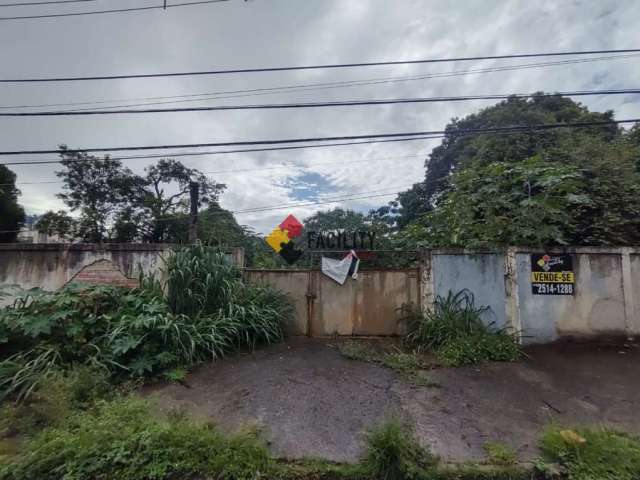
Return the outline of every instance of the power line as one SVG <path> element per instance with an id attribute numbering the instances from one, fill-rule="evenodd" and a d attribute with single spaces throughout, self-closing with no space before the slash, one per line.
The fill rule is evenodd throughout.
<path id="1" fill-rule="evenodd" d="M 1 83 L 46 82 L 61 82 L 130 79 L 167 77 L 188 76 L 213 75 L 291 71 L 302 70 L 333 69 L 382 66 L 456 62 L 521 58 L 606 54 L 629 53 L 640 53 L 640 48 L 635 49 L 620 49 L 537 53 L 464 57 L 392 61 L 368 62 L 337 64 L 328 64 L 297 66 L 250 68 L 242 68 L 200 71 L 140 74 L 125 74 L 94 76 L 70 77 L 17 78 L 11 79 L 0 79 Z M 228 0 L 209 0 L 205 2 L 196 2 L 188 4 L 209 3 Z M 139 7 L 146 9 L 163 7 L 153 7 Z M 175 4 L 170 6 L 188 5 L 186 4 Z"/>
<path id="2" fill-rule="evenodd" d="M 136 155 L 127 156 L 109 157 L 116 160 L 144 159 L 173 157 L 194 156 L 216 155 L 278 151 L 285 151 L 312 148 L 321 148 L 341 146 L 348 146 L 366 144 L 372 144 L 421 140 L 427 140 L 443 138 L 445 135 L 428 136 L 412 137 L 404 139 L 376 140 L 372 140 L 353 142 L 329 143 L 313 145 L 256 148 L 214 151 L 186 152 L 174 152 L 158 154 Z M 39 161 L 5 162 L 0 165 L 31 165 L 54 164 L 61 163 L 61 160 L 45 160 Z M 95 158 L 76 158 L 69 160 L 75 162 L 82 162 L 95 161 Z"/>
<path id="3" fill-rule="evenodd" d="M 640 93 L 640 89 L 619 89 L 615 90 L 600 90 L 559 92 L 547 94 L 543 93 L 517 94 L 500 94 L 478 95 L 388 99 L 372 100 L 358 100 L 315 102 L 283 103 L 275 104 L 225 105 L 198 107 L 106 110 L 64 111 L 12 112 L 0 112 L 0 117 L 71 116 L 128 114 L 175 113 L 238 110 L 296 109 L 305 108 L 364 106 L 423 103 L 473 101 L 474 100 L 504 100 L 512 98 L 552 97 L 563 96 L 580 96 L 636 94 Z"/>
<path id="4" fill-rule="evenodd" d="M 230 0 L 201 0 L 199 1 L 187 2 L 163 5 L 125 8 L 108 10 L 92 11 L 54 14 L 48 14 L 24 16 L 0 17 L 0 21 L 20 20 L 41 19 L 65 17 L 90 15 L 114 13 L 135 12 L 156 9 L 163 9 L 173 7 L 177 7 L 197 5 L 217 3 L 229 1 Z"/>
<path id="5" fill-rule="evenodd" d="M 80 3 L 97 1 L 95 0 L 50 0 L 46 1 L 37 1 L 22 3 L 4 3 L 0 4 L 0 7 L 16 7 L 31 6 L 40 5 L 59 4 Z"/>
<path id="6" fill-rule="evenodd" d="M 135 98 L 76 102 L 40 104 L 0 106 L 0 110 L 5 109 L 40 108 L 104 104 L 108 103 L 141 101 L 145 103 L 86 108 L 87 110 L 120 108 L 202 101 L 279 94 L 285 92 L 301 92 L 360 86 L 378 85 L 382 84 L 413 81 L 437 78 L 461 76 L 472 74 L 487 73 L 563 65 L 595 62 L 638 57 L 638 53 L 628 55 L 606 56 L 598 57 L 535 63 L 510 65 L 478 69 L 471 69 L 412 76 L 381 77 L 357 80 L 313 83 L 289 85 L 274 87 L 247 89 L 168 96 L 141 97 Z M 171 99 L 179 99 L 170 101 L 159 101 L 146 102 L 152 100 L 168 100 Z"/>
<path id="7" fill-rule="evenodd" d="M 414 132 L 367 134 L 361 135 L 298 138 L 288 139 L 240 141 L 230 142 L 220 142 L 189 144 L 114 147 L 97 147 L 60 150 L 30 150 L 0 151 L 0 156 L 32 154 L 36 155 L 43 154 L 78 153 L 97 152 L 154 150 L 180 148 L 224 147 L 231 146 L 278 145 L 297 143 L 326 142 L 371 139 L 394 139 L 398 141 L 407 141 L 409 137 L 413 138 L 434 135 L 455 135 L 491 133 L 496 132 L 515 132 L 541 130 L 560 128 L 577 128 L 634 123 L 640 122 L 640 117 L 635 119 L 613 120 L 528 125 L 472 129 L 461 129 L 454 131 L 441 130 Z"/>
<path id="8" fill-rule="evenodd" d="M 306 165 L 290 163 L 271 167 L 264 167 L 226 170 L 208 171 L 201 172 L 207 175 L 214 175 L 250 172 L 264 171 L 286 169 L 308 169 L 320 166 L 353 164 L 374 162 L 386 160 L 406 158 L 422 158 L 427 154 L 413 154 L 409 155 L 386 157 L 377 157 L 345 162 L 346 161 L 332 162 L 325 162 L 306 164 Z M 28 185 L 51 184 L 59 184 L 65 182 L 61 180 L 51 180 L 47 181 L 15 182 L 15 185 Z M 14 185 L 14 183 L 0 183 L 0 186 L 5 186 Z M 169 158 L 171 155 L 167 155 Z"/>

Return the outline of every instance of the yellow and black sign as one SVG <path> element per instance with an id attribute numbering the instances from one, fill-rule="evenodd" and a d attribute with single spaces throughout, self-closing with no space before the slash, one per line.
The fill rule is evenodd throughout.
<path id="1" fill-rule="evenodd" d="M 572 259 L 571 255 L 565 255 L 533 254 L 531 257 L 531 271 L 532 293 L 539 295 L 573 295 L 575 292 L 575 275 L 573 271 Z"/>

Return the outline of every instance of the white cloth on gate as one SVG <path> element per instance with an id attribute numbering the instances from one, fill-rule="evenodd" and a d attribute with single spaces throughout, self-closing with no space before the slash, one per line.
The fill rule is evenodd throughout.
<path id="1" fill-rule="evenodd" d="M 327 258 L 323 256 L 321 260 L 321 269 L 323 273 L 341 285 L 343 285 L 351 272 L 351 278 L 356 279 L 358 275 L 358 269 L 360 260 L 352 249 L 342 260 Z"/>

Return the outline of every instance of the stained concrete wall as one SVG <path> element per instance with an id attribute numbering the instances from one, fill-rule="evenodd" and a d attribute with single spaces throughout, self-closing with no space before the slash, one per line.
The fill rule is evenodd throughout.
<path id="1" fill-rule="evenodd" d="M 625 249 L 579 248 L 557 251 L 553 250 L 549 253 L 569 253 L 573 255 L 573 267 L 576 281 L 574 295 L 533 295 L 531 288 L 531 265 L 530 254 L 543 252 L 519 252 L 515 253 L 518 303 L 518 317 L 514 318 L 514 323 L 522 329 L 523 343 L 542 343 L 568 337 L 584 338 L 598 336 L 609 336 L 632 335 L 640 333 L 637 328 L 637 318 L 629 298 L 637 290 L 640 279 L 640 271 L 636 269 L 634 277 L 629 269 L 629 253 Z"/>
<path id="2" fill-rule="evenodd" d="M 173 246 L 164 244 L 0 244 L 0 306 L 10 304 L 21 291 L 37 288 L 53 292 L 72 281 L 83 281 L 87 283 L 100 283 L 134 286 L 141 271 L 145 273 L 159 273 L 163 259 Z M 237 265 L 242 266 L 243 258 L 243 249 L 234 249 L 229 252 L 230 257 Z"/>
<path id="3" fill-rule="evenodd" d="M 499 253 L 460 254 L 451 254 L 444 251 L 433 251 L 431 264 L 434 287 L 434 295 L 446 297 L 449 291 L 454 293 L 464 289 L 471 291 L 477 301 L 477 305 L 489 306 L 488 310 L 483 315 L 483 321 L 500 329 L 506 325 L 505 296 L 505 286 L 504 277 L 505 267 L 504 255 Z"/>
<path id="4" fill-rule="evenodd" d="M 495 321 L 497 326 L 506 326 L 519 333 L 523 343 L 543 343 L 565 338 L 586 338 L 604 336 L 640 335 L 640 250 L 633 248 L 599 248 L 587 247 L 546 249 L 514 248 L 498 251 L 474 251 L 458 249 L 447 249 L 422 252 L 422 306 L 429 309 L 436 295 L 445 296 L 449 291 L 470 290 L 475 296 L 476 304 L 490 306 L 490 314 L 484 317 L 487 323 Z M 531 257 L 532 253 L 569 254 L 573 256 L 573 267 L 576 279 L 575 294 L 571 296 L 551 295 L 533 295 L 531 284 Z"/>

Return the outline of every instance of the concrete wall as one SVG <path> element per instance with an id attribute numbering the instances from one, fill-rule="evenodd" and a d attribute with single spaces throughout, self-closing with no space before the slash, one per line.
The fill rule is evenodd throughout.
<path id="1" fill-rule="evenodd" d="M 157 270 L 161 263 L 160 259 L 169 246 L 164 245 L 144 244 L 139 245 L 129 244 L 106 244 L 102 245 L 84 244 L 0 244 L 0 289 L 13 291 L 39 288 L 50 291 L 57 290 L 71 281 L 79 274 L 93 275 L 92 282 L 85 278 L 89 283 L 111 283 L 122 284 L 121 278 L 136 280 L 140 269 L 146 273 Z M 1 304 L 9 304 L 12 300 L 11 295 L 0 299 Z M 109 269 L 105 268 L 107 264 L 113 267 Z M 121 275 L 117 276 L 116 269 Z"/>
<path id="2" fill-rule="evenodd" d="M 473 292 L 477 305 L 488 305 L 491 311 L 484 317 L 487 323 L 494 322 L 498 326 L 506 326 L 521 333 L 522 343 L 543 343 L 563 338 L 585 338 L 601 336 L 640 335 L 640 250 L 632 248 L 602 248 L 580 247 L 572 248 L 539 250 L 526 248 L 511 248 L 501 251 L 473 251 L 458 249 L 435 250 L 423 253 L 422 282 L 422 307 L 428 308 L 436 295 L 446 296 L 449 290 L 455 292 L 465 288 Z M 575 294 L 570 296 L 552 295 L 533 295 L 531 284 L 531 253 L 568 254 L 573 255 L 573 269 L 576 279 Z"/>
<path id="3" fill-rule="evenodd" d="M 36 288 L 52 291 L 61 288 L 71 281 L 77 281 L 93 284 L 110 284 L 132 286 L 136 285 L 140 271 L 145 273 L 158 272 L 162 264 L 162 258 L 167 255 L 172 246 L 164 244 L 0 244 L 0 306 L 9 304 L 20 291 Z M 228 253 L 237 265 L 243 266 L 243 249 L 234 249 Z"/>
<path id="4" fill-rule="evenodd" d="M 476 299 L 478 305 L 485 305 L 490 308 L 483 314 L 485 323 L 501 328 L 506 325 L 506 313 L 505 308 L 504 255 L 497 253 L 469 254 L 463 255 L 451 254 L 444 252 L 433 252 L 431 265 L 434 285 L 434 294 L 446 297 L 449 291 L 456 292 L 466 289 L 472 292 Z"/>
<path id="5" fill-rule="evenodd" d="M 622 335 L 640 335 L 640 248 L 594 248 L 582 247 L 544 250 L 514 248 L 498 251 L 475 251 L 448 249 L 420 252 L 420 269 L 384 270 L 361 270 L 357 280 L 349 279 L 342 287 L 316 270 L 245 270 L 248 281 L 269 284 L 289 294 L 296 310 L 295 318 L 287 328 L 290 333 L 304 335 L 392 335 L 402 333 L 402 326 L 398 324 L 398 308 L 407 303 L 417 303 L 428 309 L 436 296 L 467 289 L 474 294 L 477 305 L 490 306 L 483 319 L 487 323 L 521 332 L 523 343 L 542 343 L 566 337 L 584 337 Z M 52 291 L 62 287 L 71 281 L 134 285 L 141 269 L 144 273 L 157 272 L 171 246 L 147 244 L 6 244 L 0 246 L 0 306 L 12 302 L 15 294 L 34 287 Z M 572 254 L 576 280 L 574 296 L 531 294 L 531 253 Z M 237 265 L 243 266 L 243 249 L 235 249 L 229 254 Z"/>

